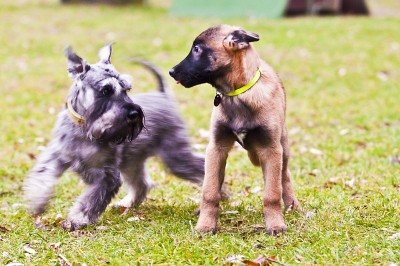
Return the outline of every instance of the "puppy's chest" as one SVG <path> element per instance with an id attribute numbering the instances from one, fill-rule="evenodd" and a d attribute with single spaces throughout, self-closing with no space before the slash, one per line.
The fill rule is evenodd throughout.
<path id="1" fill-rule="evenodd" d="M 217 113 L 217 124 L 216 129 L 219 136 L 223 137 L 223 135 L 233 137 L 244 149 L 251 149 L 257 146 L 266 146 L 270 141 L 271 137 L 271 133 L 269 129 L 269 125 L 265 123 L 266 120 L 262 117 L 268 114 L 262 114 L 259 109 L 250 102 L 248 102 L 239 98 L 223 98 L 221 106 Z"/>
<path id="2" fill-rule="evenodd" d="M 219 118 L 231 127 L 234 132 L 238 135 L 242 135 L 247 131 L 257 126 L 258 124 L 258 113 L 256 109 L 250 104 L 246 102 L 239 99 L 229 98 L 224 97 L 223 101 L 224 101 L 221 105 L 219 112 Z"/>
<path id="3" fill-rule="evenodd" d="M 269 130 L 265 127 L 260 125 L 252 128 L 231 128 L 231 131 L 237 142 L 244 148 L 248 150 L 257 147 L 267 146 L 270 141 L 271 138 Z"/>
<path id="4" fill-rule="evenodd" d="M 270 131 L 267 126 L 262 124 L 256 119 L 245 119 L 240 118 L 236 119 L 231 119 L 227 121 L 220 120 L 216 126 L 216 135 L 222 138 L 227 137 L 231 137 L 235 139 L 242 147 L 249 150 L 258 146 L 266 146 L 270 142 L 271 136 Z"/>

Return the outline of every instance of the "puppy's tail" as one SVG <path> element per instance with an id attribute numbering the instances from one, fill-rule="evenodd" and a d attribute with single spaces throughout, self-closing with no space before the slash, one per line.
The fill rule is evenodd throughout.
<path id="1" fill-rule="evenodd" d="M 167 87 L 165 82 L 164 77 L 161 73 L 161 72 L 156 66 L 149 62 L 140 58 L 132 58 L 131 61 L 138 64 L 145 66 L 156 78 L 159 86 L 159 91 L 163 93 L 165 93 Z"/>

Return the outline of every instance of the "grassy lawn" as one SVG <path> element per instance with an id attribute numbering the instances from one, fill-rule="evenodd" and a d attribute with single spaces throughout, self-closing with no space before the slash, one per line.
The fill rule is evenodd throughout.
<path id="1" fill-rule="evenodd" d="M 400 109 L 399 101 L 400 67 L 400 18 L 302 18 L 271 20 L 233 19 L 229 20 L 178 18 L 170 17 L 163 5 L 150 7 L 60 6 L 57 1 L 44 0 L 28 1 L 19 0 L 0 2 L 1 25 L 0 68 L 1 111 L 0 118 L 0 265 L 16 262 L 31 265 L 75 265 L 123 265 L 146 264 L 183 265 L 220 265 L 226 263 L 228 256 L 241 255 L 250 260 L 262 255 L 286 264 L 353 265 L 398 265 L 400 261 L 400 237 L 395 237 L 400 231 Z M 97 50 L 108 42 L 116 42 L 112 60 L 117 69 L 134 77 L 135 92 L 152 91 L 156 84 L 151 75 L 128 61 L 131 56 L 141 56 L 157 64 L 165 73 L 188 53 L 192 41 L 202 30 L 219 23 L 237 24 L 259 34 L 261 38 L 255 45 L 262 57 L 279 72 L 287 89 L 288 107 L 287 118 L 292 155 L 290 165 L 299 199 L 308 213 L 307 218 L 293 212 L 285 216 L 290 231 L 278 238 L 268 236 L 263 228 L 261 170 L 250 165 L 245 151 L 237 147 L 230 153 L 226 173 L 226 182 L 232 197 L 221 204 L 217 235 L 201 235 L 193 231 L 197 218 L 193 213 L 199 203 L 201 189 L 173 177 L 155 158 L 149 162 L 150 175 L 158 184 L 145 203 L 125 216 L 109 207 L 97 225 L 72 233 L 62 231 L 59 222 L 85 187 L 76 175 L 69 173 L 62 177 L 57 188 L 57 194 L 43 220 L 49 225 L 46 230 L 37 230 L 24 205 L 21 187 L 23 180 L 41 149 L 49 141 L 58 110 L 63 109 L 65 96 L 70 85 L 62 49 L 71 44 L 79 54 L 90 62 L 97 62 Z M 192 137 L 192 143 L 203 153 L 207 140 L 203 132 L 207 130 L 215 91 L 208 84 L 185 90 L 168 78 Z M 122 189 L 117 198 L 122 198 L 125 193 Z"/>

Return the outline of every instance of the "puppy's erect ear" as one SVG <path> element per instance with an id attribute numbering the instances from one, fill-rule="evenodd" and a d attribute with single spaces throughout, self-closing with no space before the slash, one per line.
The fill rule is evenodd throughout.
<path id="1" fill-rule="evenodd" d="M 111 60 L 112 48 L 112 44 L 110 44 L 100 49 L 98 55 L 100 59 L 101 62 L 107 64 L 111 64 Z"/>
<path id="2" fill-rule="evenodd" d="M 75 78 L 80 75 L 87 72 L 90 68 L 90 65 L 83 59 L 75 53 L 74 53 L 72 49 L 69 45 L 65 50 L 65 55 L 68 61 L 68 71 L 69 75 L 71 78 Z"/>
<path id="3" fill-rule="evenodd" d="M 240 30 L 236 30 L 231 33 L 224 39 L 223 44 L 226 49 L 234 51 L 244 49 L 248 47 L 250 42 L 254 42 L 259 40 L 259 35 L 255 33 L 249 32 L 242 29 Z"/>

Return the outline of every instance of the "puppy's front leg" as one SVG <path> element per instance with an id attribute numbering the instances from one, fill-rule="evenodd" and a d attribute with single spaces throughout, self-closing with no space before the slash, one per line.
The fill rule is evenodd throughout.
<path id="1" fill-rule="evenodd" d="M 83 179 L 89 186 L 77 200 L 73 207 L 71 209 L 67 220 L 64 221 L 62 225 L 65 230 L 72 231 L 77 230 L 84 226 L 96 223 L 98 218 L 104 211 L 111 200 L 115 195 L 122 184 L 119 171 L 113 167 L 109 166 L 102 169 L 97 169 L 93 168 L 80 171 L 80 173 Z"/>
<path id="2" fill-rule="evenodd" d="M 288 229 L 284 221 L 281 202 L 282 196 L 282 147 L 279 143 L 270 147 L 266 148 L 259 151 L 259 157 L 261 162 L 264 178 L 265 185 L 264 192 L 264 213 L 267 233 L 271 235 L 276 235 Z"/>
<path id="3" fill-rule="evenodd" d="M 69 163 L 67 159 L 62 157 L 62 152 L 58 149 L 61 145 L 57 142 L 53 141 L 46 148 L 39 157 L 34 167 L 30 171 L 26 180 L 24 181 L 23 188 L 29 211 L 35 216 L 42 214 L 45 210 L 49 201 L 53 196 L 54 187 L 57 183 L 59 178 L 65 170 L 69 167 Z"/>
<path id="4" fill-rule="evenodd" d="M 231 149 L 233 142 L 227 145 L 221 145 L 213 140 L 211 140 L 207 147 L 205 162 L 205 176 L 202 191 L 202 202 L 200 208 L 200 215 L 195 229 L 200 232 L 215 232 L 217 223 L 217 216 L 219 203 L 221 199 L 221 188 L 224 178 L 226 162 L 229 150 Z"/>

